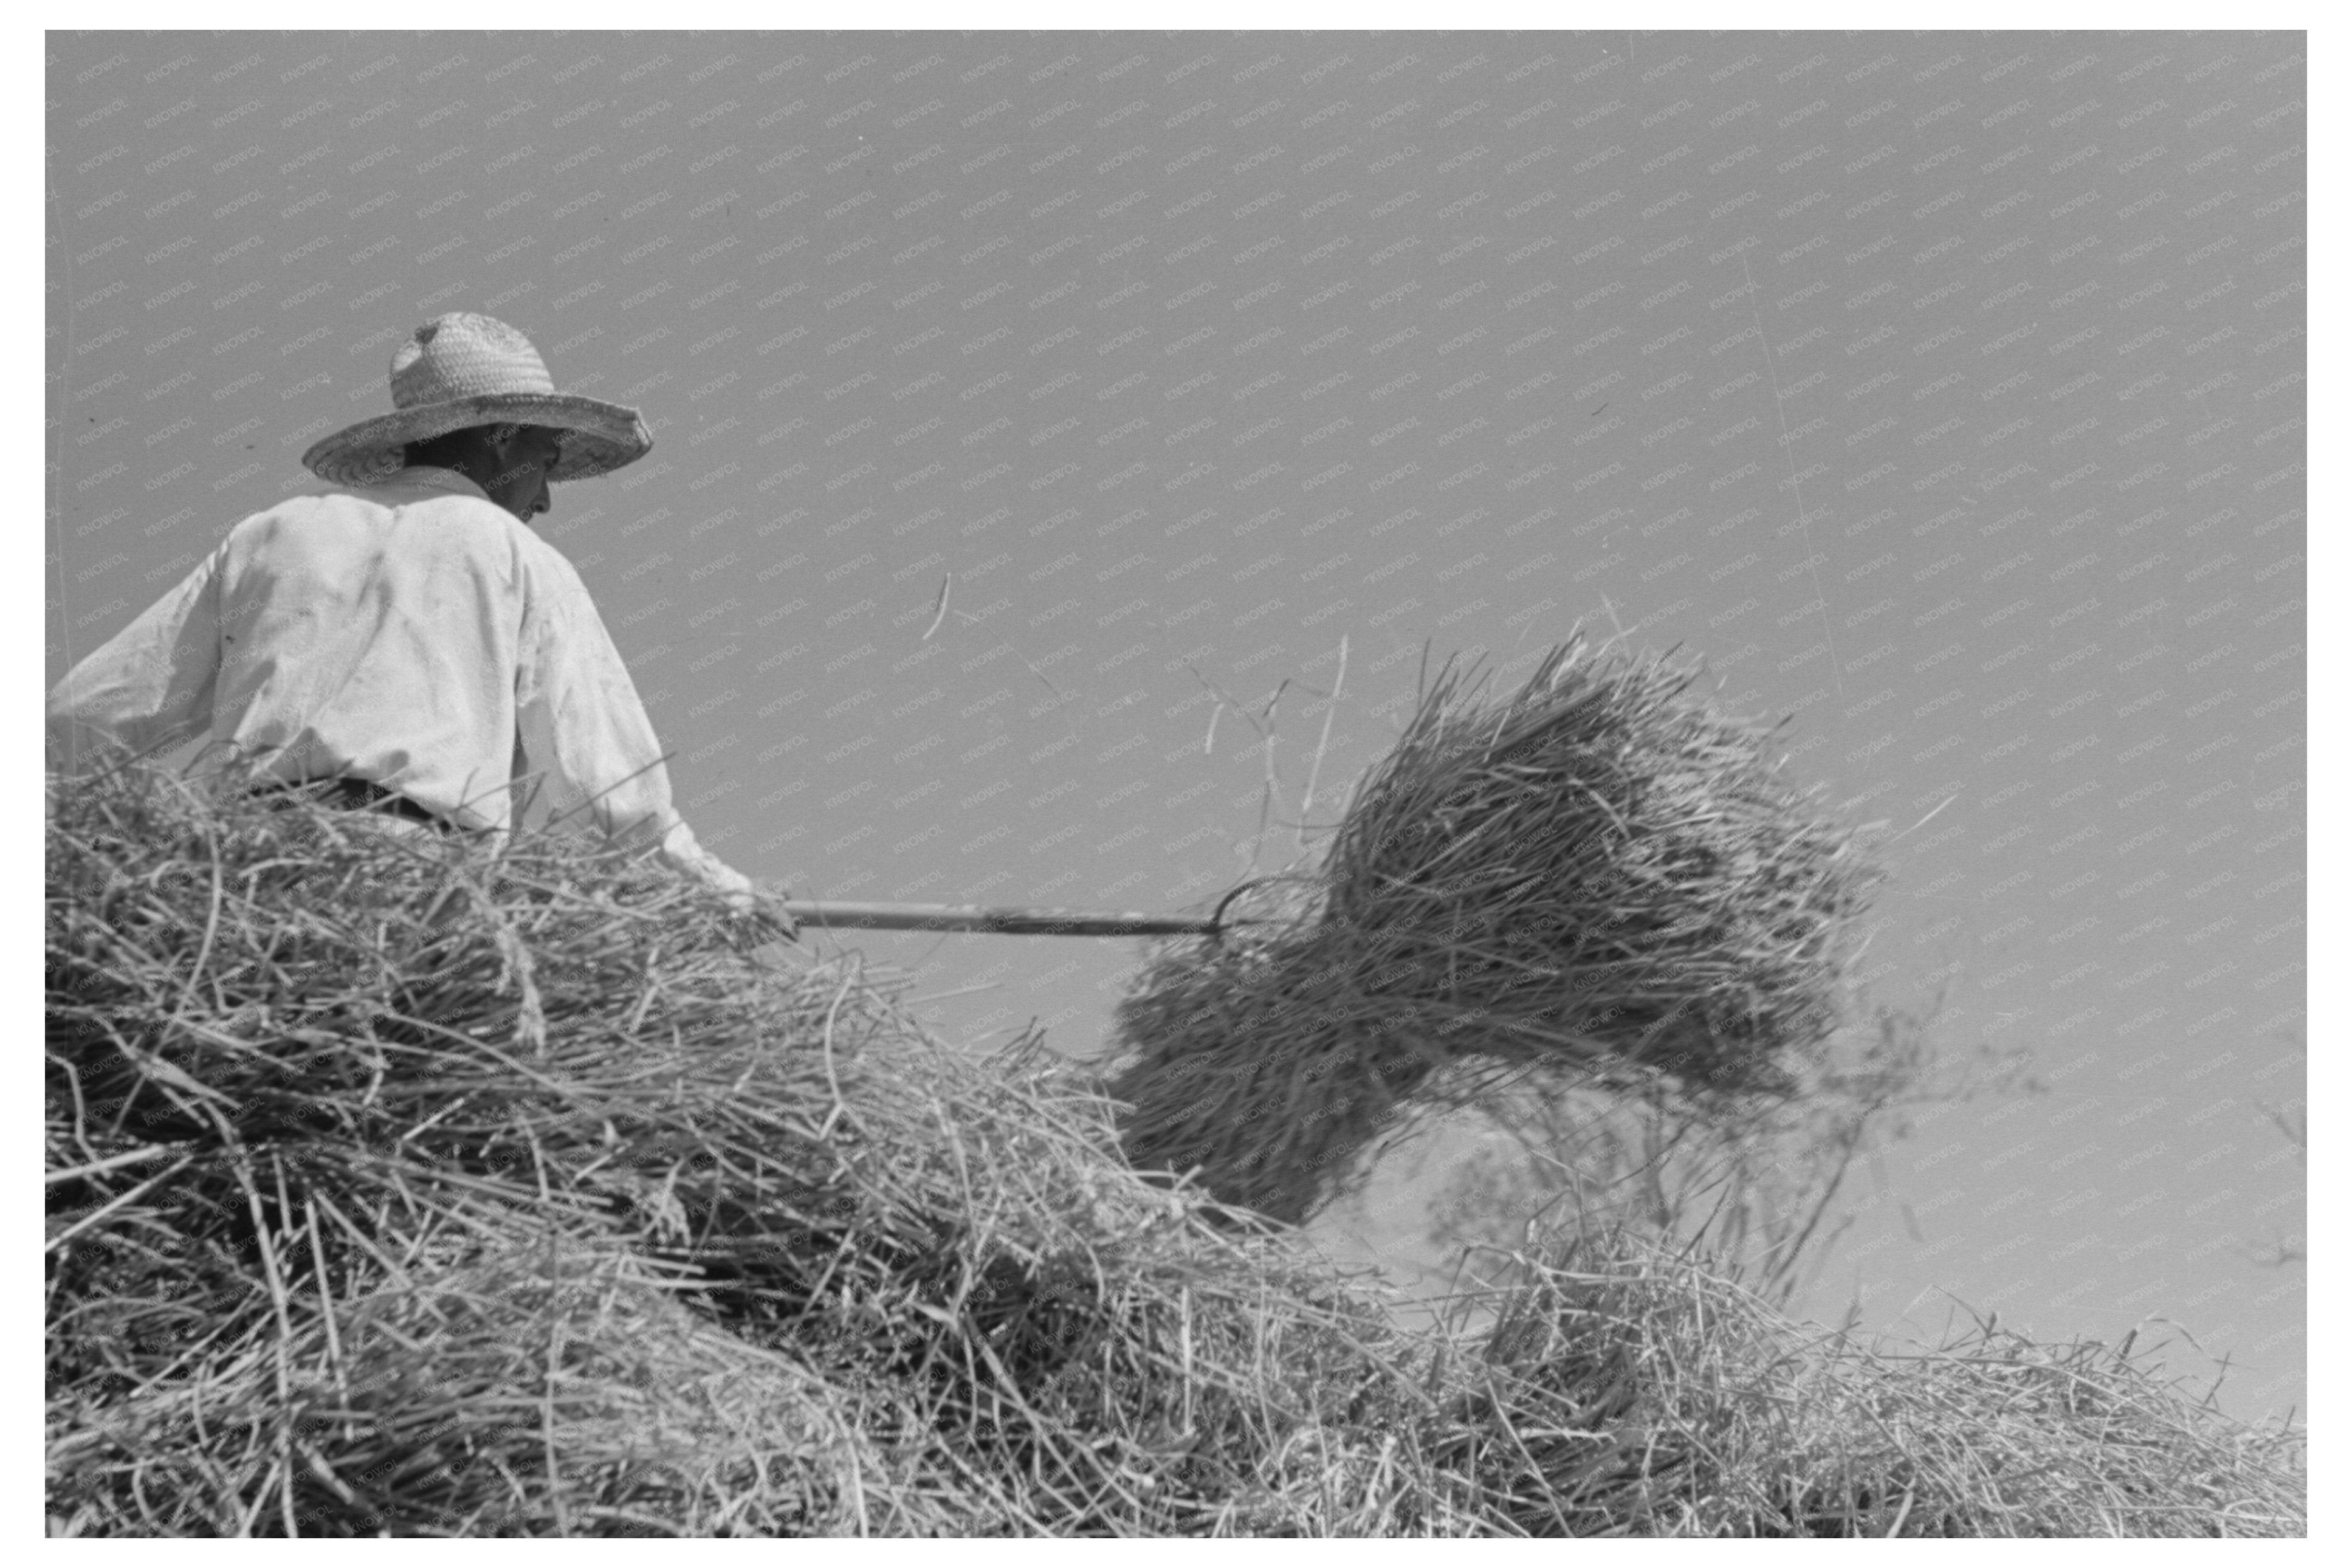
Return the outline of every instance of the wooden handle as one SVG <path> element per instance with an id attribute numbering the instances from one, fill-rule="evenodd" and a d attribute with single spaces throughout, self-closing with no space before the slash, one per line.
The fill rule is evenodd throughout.
<path id="1" fill-rule="evenodd" d="M 1223 928 L 1210 918 L 1055 910 L 778 900 L 775 905 L 807 930 L 841 929 L 1109 937 L 1213 934 Z M 1224 925 L 1254 922 L 1227 921 Z"/>

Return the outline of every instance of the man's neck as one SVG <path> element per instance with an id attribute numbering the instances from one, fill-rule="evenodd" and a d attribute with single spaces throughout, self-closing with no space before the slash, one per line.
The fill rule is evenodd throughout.
<path id="1" fill-rule="evenodd" d="M 462 470 L 435 464 L 410 464 L 398 470 L 389 482 L 406 480 L 433 488 L 474 494 L 487 500 L 491 499 L 481 485 Z"/>

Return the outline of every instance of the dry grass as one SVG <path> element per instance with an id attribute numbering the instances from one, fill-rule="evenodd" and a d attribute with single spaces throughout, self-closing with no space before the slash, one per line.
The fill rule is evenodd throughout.
<path id="1" fill-rule="evenodd" d="M 2292 1535 L 2304 1530 L 2305 1481 L 2301 1435 L 2239 1427 L 2168 1386 L 2153 1357 L 2093 1342 L 2043 1346 L 1986 1324 L 1932 1351 L 1898 1352 L 1793 1325 L 1754 1293 L 1688 1256 L 1621 1231 L 1519 1257 L 1482 1349 L 1485 1364 L 1513 1374 L 1497 1393 L 1472 1406 L 1489 1419 L 1475 1465 L 1509 1526 L 1530 1533 L 1999 1537 Z"/>
<path id="2" fill-rule="evenodd" d="M 59 795 L 47 834 L 47 1508 L 56 1531 L 103 1535 L 1357 1534 L 1897 1532 L 2279 1534 L 2301 1529 L 2299 1442 L 2231 1426 L 2127 1365 L 2000 1342 L 1908 1363 L 1809 1338 L 1736 1287 L 1633 1243 L 1528 1256 L 1484 1339 L 1400 1331 L 1359 1287 L 1198 1190 L 1139 1177 L 1119 1155 L 1110 1102 L 1036 1050 L 976 1062 L 929 1042 L 856 963 L 772 968 L 741 952 L 725 910 L 658 870 L 531 838 L 496 859 L 320 809 L 215 804 L 174 780 L 138 769 Z"/>
<path id="3" fill-rule="evenodd" d="M 1572 1067 L 1539 1068 L 1483 1093 L 1437 1096 L 1455 1110 L 1412 1115 L 1382 1150 L 1384 1157 L 1423 1163 L 1443 1149 L 1454 1157 L 1443 1172 L 1422 1173 L 1430 1194 L 1422 1245 L 1453 1256 L 1505 1253 L 1545 1236 L 1629 1229 L 1660 1243 L 1693 1250 L 1736 1272 L 1775 1306 L 1786 1306 L 1810 1281 L 1853 1216 L 1837 1207 L 1862 1162 L 1912 1132 L 1911 1116 L 1996 1095 L 2039 1092 L 2022 1058 L 1982 1049 L 1973 1059 L 1946 1060 L 1933 1046 L 1929 1019 L 1882 1007 L 1866 1023 L 1844 1029 L 1804 1062 L 1799 1093 L 1733 1105 L 1694 1103 L 1664 1081 L 1605 1090 Z"/>
<path id="4" fill-rule="evenodd" d="M 522 844 L 499 860 L 310 806 L 214 805 L 169 779 L 131 774 L 68 797 L 50 828 L 49 1282 L 54 1512 L 153 1532 L 620 1530 L 1078 1531 L 1147 1517 L 1176 1529 L 1189 1507 L 1138 1445 L 1295 1418 L 1322 1400 L 1315 1368 L 1361 1309 L 1288 1273 L 1272 1244 L 1209 1225 L 1203 1197 L 1149 1186 L 1119 1162 L 1105 1103 L 1038 1063 L 987 1065 L 937 1048 L 855 964 L 774 972 L 733 949 L 730 916 L 660 869 L 615 864 L 559 839 Z M 689 1434 L 682 1459 L 658 1436 Z"/>
<path id="5" fill-rule="evenodd" d="M 1477 672 L 1450 665 L 1432 680 L 1395 748 L 1358 789 L 1320 865 L 1279 889 L 1276 923 L 1162 949 L 1118 1012 L 1123 1058 L 1110 1092 L 1133 1107 L 1122 1128 L 1137 1163 L 1191 1172 L 1223 1199 L 1295 1223 L 1327 1200 L 1367 1143 L 1409 1108 L 1439 1098 L 1475 1100 L 1514 1069 L 1544 1063 L 1617 1085 L 1670 1083 L 1699 1103 L 1791 1095 L 1808 1057 L 1837 1025 L 1855 925 L 1879 875 L 1811 795 L 1787 783 L 1769 756 L 1769 730 L 1724 715 L 1689 692 L 1696 670 L 1574 641 L 1550 651 L 1517 691 L 1488 700 Z"/>

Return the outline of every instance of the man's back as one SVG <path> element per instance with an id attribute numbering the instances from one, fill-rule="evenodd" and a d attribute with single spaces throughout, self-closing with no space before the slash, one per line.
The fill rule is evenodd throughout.
<path id="1" fill-rule="evenodd" d="M 440 470 L 423 469 L 368 491 L 295 498 L 239 525 L 225 542 L 219 571 L 220 670 L 213 739 L 273 755 L 270 772 L 287 779 L 345 774 L 373 780 L 468 826 L 505 826 L 516 734 L 516 674 L 526 615 L 535 581 L 567 565 L 517 521 Z"/>
<path id="2" fill-rule="evenodd" d="M 625 667 L 573 567 L 470 480 L 441 468 L 413 468 L 376 486 L 291 498 L 239 523 L 195 573 L 61 681 L 50 700 L 53 762 L 68 763 L 95 732 L 142 750 L 207 731 L 212 742 L 287 780 L 352 777 L 392 790 L 463 826 L 502 830 L 512 818 L 510 779 L 528 771 L 542 778 L 557 810 L 583 803 L 599 826 L 622 839 L 661 840 L 670 859 L 728 889 L 748 883 L 699 848 L 672 806 L 657 742 Z"/>

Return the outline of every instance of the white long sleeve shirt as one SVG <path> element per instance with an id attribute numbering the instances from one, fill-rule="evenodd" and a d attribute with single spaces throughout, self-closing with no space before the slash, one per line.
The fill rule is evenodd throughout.
<path id="1" fill-rule="evenodd" d="M 575 568 L 555 549 L 458 473 L 421 467 L 366 489 L 292 497 L 242 521 L 181 584 L 68 673 L 47 699 L 50 767 L 71 767 L 94 742 L 112 741 L 142 752 L 201 735 L 289 781 L 343 776 L 373 781 L 468 827 L 504 833 L 511 825 L 515 783 L 529 775 L 559 814 L 579 807 L 610 837 L 625 845 L 655 842 L 675 868 L 740 898 L 751 884 L 703 848 L 675 809 L 658 743 L 632 680 Z"/>

